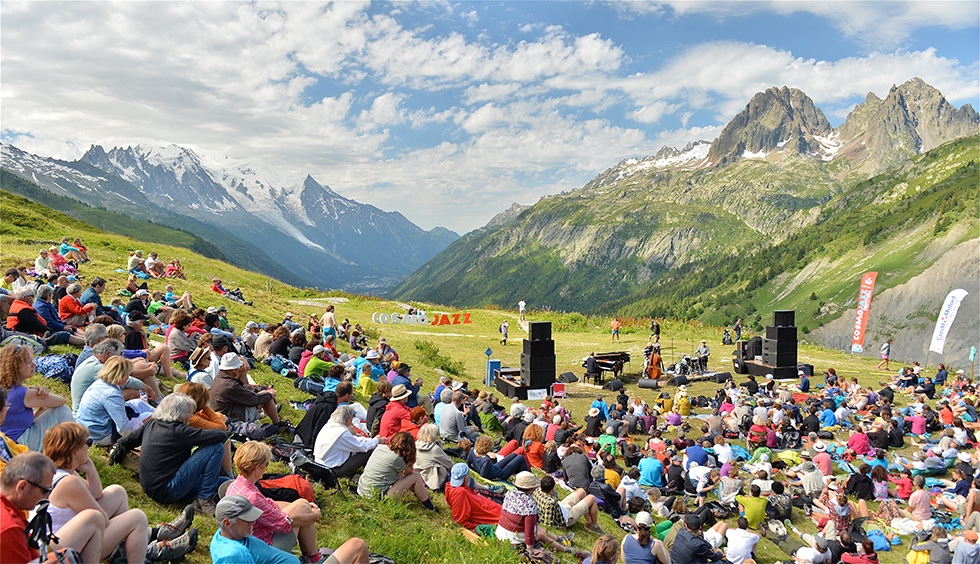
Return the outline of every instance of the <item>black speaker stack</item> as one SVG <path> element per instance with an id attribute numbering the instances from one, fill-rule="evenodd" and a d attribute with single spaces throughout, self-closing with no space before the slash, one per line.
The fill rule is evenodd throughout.
<path id="1" fill-rule="evenodd" d="M 529 322 L 528 338 L 523 341 L 523 351 L 521 357 L 521 379 L 524 385 L 533 388 L 547 388 L 556 382 L 556 365 L 555 344 L 551 337 L 551 322 Z"/>
<path id="2" fill-rule="evenodd" d="M 797 341 L 797 329 L 795 325 L 795 312 L 791 310 L 776 310 L 774 314 L 774 325 L 766 327 L 766 338 L 762 340 L 762 355 L 764 364 L 775 367 L 796 367 L 798 354 Z"/>

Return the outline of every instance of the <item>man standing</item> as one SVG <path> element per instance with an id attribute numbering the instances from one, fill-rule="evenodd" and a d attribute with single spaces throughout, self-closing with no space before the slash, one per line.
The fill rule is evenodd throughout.
<path id="1" fill-rule="evenodd" d="M 876 369 L 881 370 L 883 364 L 886 372 L 889 370 L 889 363 L 890 351 L 893 340 L 889 338 L 886 342 L 881 345 L 880 350 L 882 361 L 877 365 Z"/>
<path id="2" fill-rule="evenodd" d="M 614 317 L 610 325 L 612 335 L 611 342 L 620 342 L 620 331 L 621 323 L 618 317 Z"/>
<path id="3" fill-rule="evenodd" d="M 523 298 L 518 302 L 519 312 L 519 320 L 524 321 L 526 313 L 526 302 Z"/>
<path id="4" fill-rule="evenodd" d="M 698 359 L 699 371 L 703 373 L 707 370 L 708 360 L 710 354 L 710 350 L 705 339 L 701 339 L 701 346 L 696 349 L 695 353 Z"/>
<path id="5" fill-rule="evenodd" d="M 734 325 L 735 337 L 735 341 L 741 340 L 742 328 L 742 318 L 738 317 Z"/>
<path id="6" fill-rule="evenodd" d="M 500 326 L 499 331 L 501 334 L 501 338 L 500 343 L 506 346 L 507 343 L 509 326 L 508 322 L 505 319 Z"/>
<path id="7" fill-rule="evenodd" d="M 653 319 L 651 323 L 650 330 L 652 338 L 654 337 L 659 338 L 661 329 L 660 325 L 657 319 Z"/>

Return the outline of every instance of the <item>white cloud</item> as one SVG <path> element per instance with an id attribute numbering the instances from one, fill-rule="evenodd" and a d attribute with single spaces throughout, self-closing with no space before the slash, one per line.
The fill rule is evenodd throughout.
<path id="1" fill-rule="evenodd" d="M 707 14 L 720 19 L 742 17 L 757 12 L 771 12 L 788 15 L 800 12 L 808 13 L 827 19 L 846 36 L 853 37 L 871 49 L 891 49 L 899 45 L 917 30 L 926 27 L 943 27 L 951 29 L 963 29 L 977 26 L 980 21 L 980 13 L 975 2 L 958 0 L 935 0 L 931 1 L 909 0 L 865 1 L 843 0 L 806 1 L 794 0 L 756 1 L 718 0 L 712 2 L 684 0 L 652 1 L 628 1 L 612 0 L 608 3 L 625 17 L 646 16 L 677 18 L 690 14 Z"/>

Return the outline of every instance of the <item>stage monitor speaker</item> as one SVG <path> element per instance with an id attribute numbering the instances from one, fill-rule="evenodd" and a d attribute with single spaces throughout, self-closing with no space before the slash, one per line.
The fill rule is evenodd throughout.
<path id="1" fill-rule="evenodd" d="M 790 341 L 797 342 L 797 328 L 794 326 L 768 326 L 766 329 L 766 338 L 781 341 Z"/>
<path id="2" fill-rule="evenodd" d="M 732 374 L 729 372 L 714 373 L 714 382 L 721 384 L 725 383 L 733 378 Z"/>
<path id="3" fill-rule="evenodd" d="M 748 369 L 745 363 L 744 359 L 738 358 L 733 359 L 733 368 L 735 373 L 742 374 L 748 374 Z"/>
<path id="4" fill-rule="evenodd" d="M 684 385 L 688 384 L 688 380 L 686 375 L 677 375 L 668 381 L 669 384 L 677 386 Z"/>
<path id="5" fill-rule="evenodd" d="M 638 382 L 638 386 L 643 389 L 655 389 L 659 388 L 659 380 L 650 378 L 641 378 Z"/>
<path id="6" fill-rule="evenodd" d="M 551 322 L 529 322 L 529 335 L 528 339 L 532 341 L 543 340 L 551 340 L 552 330 Z"/>
<path id="7" fill-rule="evenodd" d="M 562 383 L 574 383 L 579 380 L 577 376 L 572 372 L 565 372 L 558 376 L 558 381 Z"/>
<path id="8" fill-rule="evenodd" d="M 780 326 L 787 327 L 795 325 L 795 310 L 775 310 L 773 314 L 774 316 L 774 326 Z"/>
<path id="9" fill-rule="evenodd" d="M 615 379 L 607 381 L 603 386 L 603 390 L 618 391 L 623 388 L 623 381 L 620 379 Z"/>

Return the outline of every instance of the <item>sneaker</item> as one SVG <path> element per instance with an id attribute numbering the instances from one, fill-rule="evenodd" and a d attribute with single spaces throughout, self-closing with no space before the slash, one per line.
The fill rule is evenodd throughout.
<path id="1" fill-rule="evenodd" d="M 572 541 L 574 538 L 574 532 L 568 532 L 567 534 L 557 537 L 557 541 L 563 546 L 568 547 L 572 547 Z"/>
<path id="2" fill-rule="evenodd" d="M 601 535 L 605 535 L 605 531 L 598 525 L 593 525 L 586 523 L 586 528 L 590 531 L 597 534 Z"/>
<path id="3" fill-rule="evenodd" d="M 173 540 L 160 541 L 153 543 L 147 548 L 146 559 L 152 561 L 157 561 L 166 560 L 171 561 L 180 560 L 195 549 L 198 539 L 198 529 L 192 528 Z"/>
<path id="4" fill-rule="evenodd" d="M 488 491 L 493 494 L 501 494 L 506 493 L 506 488 L 502 485 L 488 485 Z"/>
<path id="5" fill-rule="evenodd" d="M 188 504 L 183 510 L 180 515 L 169 523 L 160 525 L 157 530 L 157 540 L 161 541 L 170 540 L 180 536 L 188 529 L 193 522 L 195 512 L 195 508 L 194 504 Z"/>
<path id="6" fill-rule="evenodd" d="M 198 513 L 204 514 L 209 516 L 213 516 L 216 508 L 216 497 L 212 496 L 211 498 L 197 498 L 193 503 L 194 510 Z"/>

